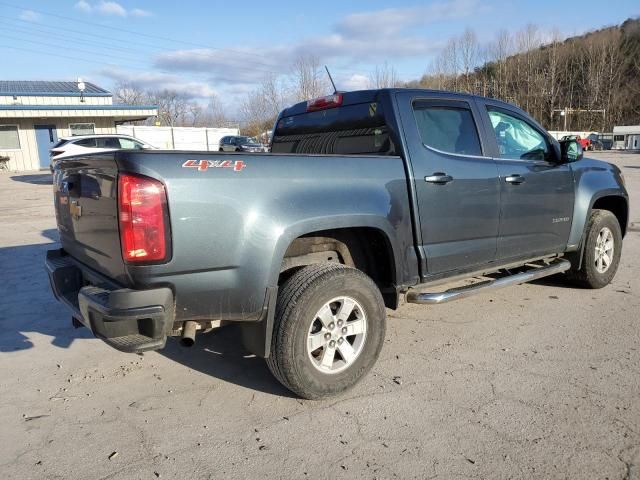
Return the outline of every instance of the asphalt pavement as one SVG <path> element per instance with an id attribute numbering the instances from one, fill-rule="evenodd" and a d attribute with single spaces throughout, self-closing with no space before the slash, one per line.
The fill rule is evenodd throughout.
<path id="1" fill-rule="evenodd" d="M 73 329 L 68 312 L 53 299 L 43 265 L 45 250 L 55 247 L 57 239 L 50 174 L 1 173 L 0 180 L 0 477 L 4 479 L 209 479 L 280 478 L 284 479 L 503 478 L 639 479 L 640 471 L 640 154 L 596 152 L 592 156 L 617 163 L 624 173 L 631 196 L 631 226 L 624 242 L 621 266 L 612 284 L 601 290 L 574 289 L 555 278 L 493 292 L 434 307 L 406 304 L 388 314 L 388 334 L 382 355 L 370 375 L 353 390 L 339 398 L 319 402 L 298 400 L 276 382 L 262 361 L 243 350 L 237 328 L 231 327 L 200 337 L 192 349 L 184 349 L 171 339 L 164 350 L 137 355 L 116 352 L 84 329 Z"/>

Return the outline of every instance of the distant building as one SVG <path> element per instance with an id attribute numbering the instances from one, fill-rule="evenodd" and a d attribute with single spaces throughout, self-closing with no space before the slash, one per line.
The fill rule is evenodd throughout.
<path id="1" fill-rule="evenodd" d="M 73 82 L 35 81 L 0 81 L 0 157 L 9 157 L 8 168 L 15 171 L 25 171 L 49 168 L 49 149 L 62 137 L 78 135 L 116 133 L 116 125 L 127 121 L 142 120 L 157 115 L 157 106 L 144 106 L 114 105 L 111 93 L 89 82 L 82 84 Z M 80 91 L 79 86 L 84 87 L 84 91 Z"/>
<path id="2" fill-rule="evenodd" d="M 632 150 L 640 150 L 640 124 L 635 126 L 614 126 L 613 131 L 613 149 Z"/>

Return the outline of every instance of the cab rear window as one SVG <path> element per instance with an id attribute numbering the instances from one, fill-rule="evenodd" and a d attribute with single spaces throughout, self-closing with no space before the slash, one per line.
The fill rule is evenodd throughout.
<path id="1" fill-rule="evenodd" d="M 278 120 L 272 142 L 272 153 L 368 155 L 395 155 L 395 149 L 386 124 L 382 104 L 378 102 L 370 102 L 333 108 L 284 117 Z"/>

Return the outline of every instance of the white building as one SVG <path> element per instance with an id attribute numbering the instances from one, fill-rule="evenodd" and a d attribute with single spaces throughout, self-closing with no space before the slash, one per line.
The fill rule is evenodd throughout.
<path id="1" fill-rule="evenodd" d="M 635 126 L 614 126 L 613 131 L 613 149 L 634 150 L 640 150 L 640 124 Z"/>
<path id="2" fill-rule="evenodd" d="M 18 171 L 38 170 L 42 168 L 49 169 L 49 150 L 59 138 L 74 135 L 116 133 L 116 125 L 126 121 L 141 120 L 157 115 L 157 106 L 144 106 L 114 105 L 111 93 L 91 83 L 84 82 L 84 91 L 79 91 L 79 84 L 75 82 L 31 81 L 0 81 L 0 157 L 9 158 L 8 165 L 9 170 Z"/>

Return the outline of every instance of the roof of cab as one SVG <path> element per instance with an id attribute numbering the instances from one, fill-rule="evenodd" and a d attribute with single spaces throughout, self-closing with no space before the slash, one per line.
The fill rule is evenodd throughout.
<path id="1" fill-rule="evenodd" d="M 467 99 L 477 98 L 482 99 L 490 99 L 486 97 L 472 94 L 448 91 L 443 90 L 406 88 L 384 88 L 382 89 L 374 89 L 343 92 L 337 92 L 343 94 L 343 106 L 348 105 L 370 102 L 377 100 L 379 95 L 391 95 L 401 92 L 410 92 L 419 94 L 434 95 L 440 96 L 445 95 L 450 98 Z M 306 112 L 307 101 L 302 101 L 287 108 L 282 111 L 282 116 L 298 115 Z M 517 106 L 502 101 L 494 98 L 490 98 L 492 102 L 520 110 Z"/>

